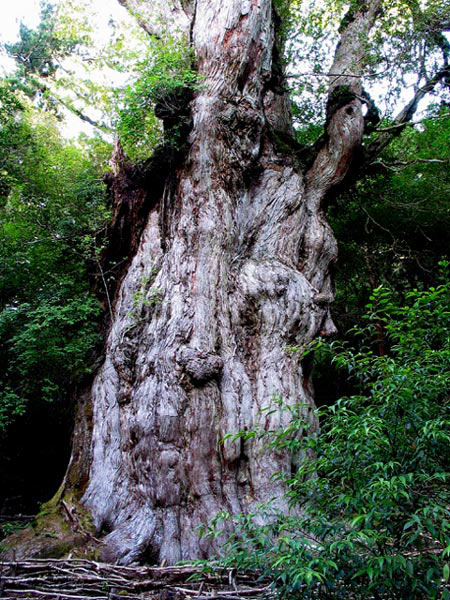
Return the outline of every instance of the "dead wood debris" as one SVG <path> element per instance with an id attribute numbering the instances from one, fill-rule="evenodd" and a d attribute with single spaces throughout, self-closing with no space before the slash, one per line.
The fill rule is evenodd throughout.
<path id="1" fill-rule="evenodd" d="M 211 574 L 204 574 L 199 567 L 189 565 L 170 567 L 127 567 L 96 562 L 91 560 L 77 559 L 60 560 L 56 559 L 32 559 L 21 561 L 10 561 L 0 562 L 0 598 L 5 600 L 18 598 L 47 600 L 238 600 L 275 599 L 269 580 L 253 579 L 250 575 L 236 575 L 230 570 L 221 570 Z"/>

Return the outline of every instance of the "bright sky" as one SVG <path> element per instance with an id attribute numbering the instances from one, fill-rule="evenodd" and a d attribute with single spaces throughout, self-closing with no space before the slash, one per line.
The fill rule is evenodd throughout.
<path id="1" fill-rule="evenodd" d="M 20 22 L 23 21 L 28 27 L 35 27 L 39 20 L 39 0 L 0 0 L 0 43 L 15 41 L 18 36 Z M 4 57 L 0 57 L 0 65 L 2 68 L 9 69 L 13 63 Z"/>
<path id="2" fill-rule="evenodd" d="M 33 27 L 38 23 L 39 17 L 39 0 L 0 0 L 1 10 L 0 33 L 3 41 L 9 41 L 14 40 L 17 36 L 20 21 L 24 21 L 26 25 Z"/>
<path id="3" fill-rule="evenodd" d="M 27 26 L 32 27 L 36 26 L 39 21 L 40 5 L 39 0 L 0 0 L 0 42 L 13 41 L 17 39 L 20 21 L 24 22 Z M 120 6 L 117 0 L 90 0 L 89 5 L 92 11 L 102 15 L 102 19 L 106 24 L 110 16 L 122 16 L 126 12 L 124 8 Z M 53 3 L 58 4 L 58 0 L 53 0 Z"/>
<path id="4" fill-rule="evenodd" d="M 12 42 L 18 39 L 19 28 L 21 21 L 27 26 L 33 28 L 39 23 L 40 7 L 40 0 L 0 0 L 0 43 Z M 109 35 L 108 22 L 112 16 L 116 21 L 128 17 L 127 11 L 115 0 L 83 0 L 89 7 L 89 11 L 96 15 L 95 23 L 99 41 Z M 76 136 L 81 131 L 92 135 L 92 127 L 68 112 L 66 116 L 66 124 L 62 133 L 68 137 Z M 0 72 L 11 72 L 14 68 L 14 61 L 0 54 Z M 58 0 L 52 0 L 52 4 L 58 4 Z"/>

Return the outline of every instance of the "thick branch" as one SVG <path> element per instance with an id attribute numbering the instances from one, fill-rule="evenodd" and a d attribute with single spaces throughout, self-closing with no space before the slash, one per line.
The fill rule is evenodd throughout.
<path id="1" fill-rule="evenodd" d="M 336 78 L 331 83 L 329 87 L 329 97 L 335 89 L 342 86 L 350 86 L 354 93 L 361 94 L 362 89 L 359 77 L 363 74 L 368 58 L 368 35 L 380 10 L 381 0 L 358 0 L 350 9 L 341 27 L 341 39 L 336 49 L 334 61 L 329 74 L 337 74 Z"/>
<path id="2" fill-rule="evenodd" d="M 368 33 L 373 25 L 381 4 L 377 1 L 361 4 L 350 20 L 346 18 L 347 24 L 337 48 L 335 60 L 329 72 L 339 74 L 330 84 L 327 106 L 327 118 L 325 142 L 308 174 L 309 181 L 315 181 L 322 176 L 324 194 L 344 180 L 347 186 L 364 172 L 364 171 L 403 130 L 406 126 L 410 125 L 421 100 L 441 82 L 449 86 L 450 76 L 450 68 L 444 59 L 444 66 L 420 88 L 416 92 L 414 96 L 398 114 L 390 126 L 380 130 L 380 135 L 365 148 L 363 152 L 358 152 L 358 163 L 353 167 L 349 177 L 350 165 L 357 147 L 361 145 L 362 134 L 365 129 L 361 109 L 365 94 L 361 87 L 361 83 L 366 59 Z M 362 129 L 357 128 L 362 125 Z"/>
<path id="3" fill-rule="evenodd" d="M 307 175 L 307 181 L 314 185 L 316 200 L 320 202 L 331 187 L 340 183 L 347 174 L 356 148 L 360 145 L 364 129 L 364 118 L 362 114 L 362 106 L 365 101 L 362 96 L 363 92 L 360 78 L 367 60 L 367 43 L 368 35 L 380 10 L 380 0 L 370 0 L 357 3 L 357 8 L 344 19 L 346 23 L 341 32 L 341 39 L 336 49 L 335 58 L 329 73 L 339 73 L 330 84 L 328 93 L 326 134 L 324 143 Z"/>

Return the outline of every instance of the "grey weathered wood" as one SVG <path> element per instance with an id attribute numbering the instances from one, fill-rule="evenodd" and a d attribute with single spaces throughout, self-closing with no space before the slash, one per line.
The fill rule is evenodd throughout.
<path id="1" fill-rule="evenodd" d="M 320 333 L 333 332 L 328 306 L 334 295 L 329 269 L 337 254 L 335 241 L 320 207 L 325 194 L 345 176 L 362 135 L 363 120 L 358 79 L 353 77 L 332 84 L 350 86 L 356 96 L 329 116 L 327 139 L 307 171 L 292 153 L 277 149 L 276 136 L 293 136 L 287 95 L 274 82 L 275 15 L 271 0 L 210 0 L 156 5 L 150 0 L 138 3 L 143 26 L 153 33 L 152 8 L 173 12 L 175 21 L 190 35 L 203 85 L 192 102 L 193 125 L 188 155 L 176 174 L 176 182 L 150 211 L 139 245 L 116 295 L 104 362 L 98 371 L 90 395 L 83 403 L 74 437 L 74 452 L 66 486 L 85 476 L 88 481 L 82 500 L 90 511 L 98 530 L 105 530 L 103 559 L 126 564 L 143 559 L 168 562 L 204 557 L 221 547 L 199 537 L 196 527 L 224 510 L 236 513 L 255 510 L 257 504 L 275 498 L 275 506 L 288 510 L 281 485 L 270 478 L 275 471 L 292 468 L 288 454 L 262 452 L 261 443 L 219 442 L 225 434 L 253 428 L 261 419 L 266 428 L 276 428 L 289 417 L 278 410 L 266 417 L 259 412 L 281 396 L 286 402 L 314 405 L 309 375 L 286 349 L 289 344 L 305 345 Z M 361 73 L 363 42 L 379 7 L 374 0 L 367 11 L 357 12 L 344 33 L 332 70 Z"/>

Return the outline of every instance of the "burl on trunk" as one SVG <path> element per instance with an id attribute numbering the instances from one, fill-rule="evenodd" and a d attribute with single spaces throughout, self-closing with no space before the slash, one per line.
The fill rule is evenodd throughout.
<path id="1" fill-rule="evenodd" d="M 103 559 L 125 563 L 142 560 L 173 562 L 207 556 L 216 550 L 208 539 L 200 539 L 196 527 L 223 510 L 235 513 L 252 511 L 257 503 L 274 498 L 277 508 L 288 509 L 280 485 L 270 479 L 274 471 L 291 469 L 289 454 L 261 452 L 259 443 L 221 442 L 223 435 L 253 428 L 262 418 L 266 428 L 275 428 L 286 416 L 278 410 L 264 417 L 260 412 L 278 396 L 289 403 L 313 403 L 308 370 L 286 351 L 288 345 L 305 343 L 334 329 L 329 316 L 329 303 L 334 297 L 328 269 L 336 257 L 336 243 L 320 209 L 324 195 L 346 175 L 364 128 L 358 74 L 362 66 L 363 40 L 378 10 L 378 2 L 364 5 L 349 18 L 332 67 L 348 75 L 335 78 L 331 88 L 326 137 L 309 162 L 298 156 L 279 56 L 278 17 L 271 0 L 208 0 L 160 2 L 121 0 L 122 5 L 139 7 L 142 25 L 151 35 L 161 35 L 151 23 L 184 36 L 192 46 L 202 84 L 190 103 L 192 122 L 185 152 L 165 178 L 156 173 L 132 187 L 115 185 L 116 227 L 136 228 L 127 234 L 134 253 L 113 298 L 111 323 L 104 358 L 87 398 L 82 401 L 74 436 L 74 449 L 65 484 L 82 490 L 81 502 L 89 509 L 98 530 L 107 533 L 103 540 Z M 117 148 L 115 177 L 124 179 L 126 168 Z M 128 224 L 117 222 L 129 215 Z"/>

